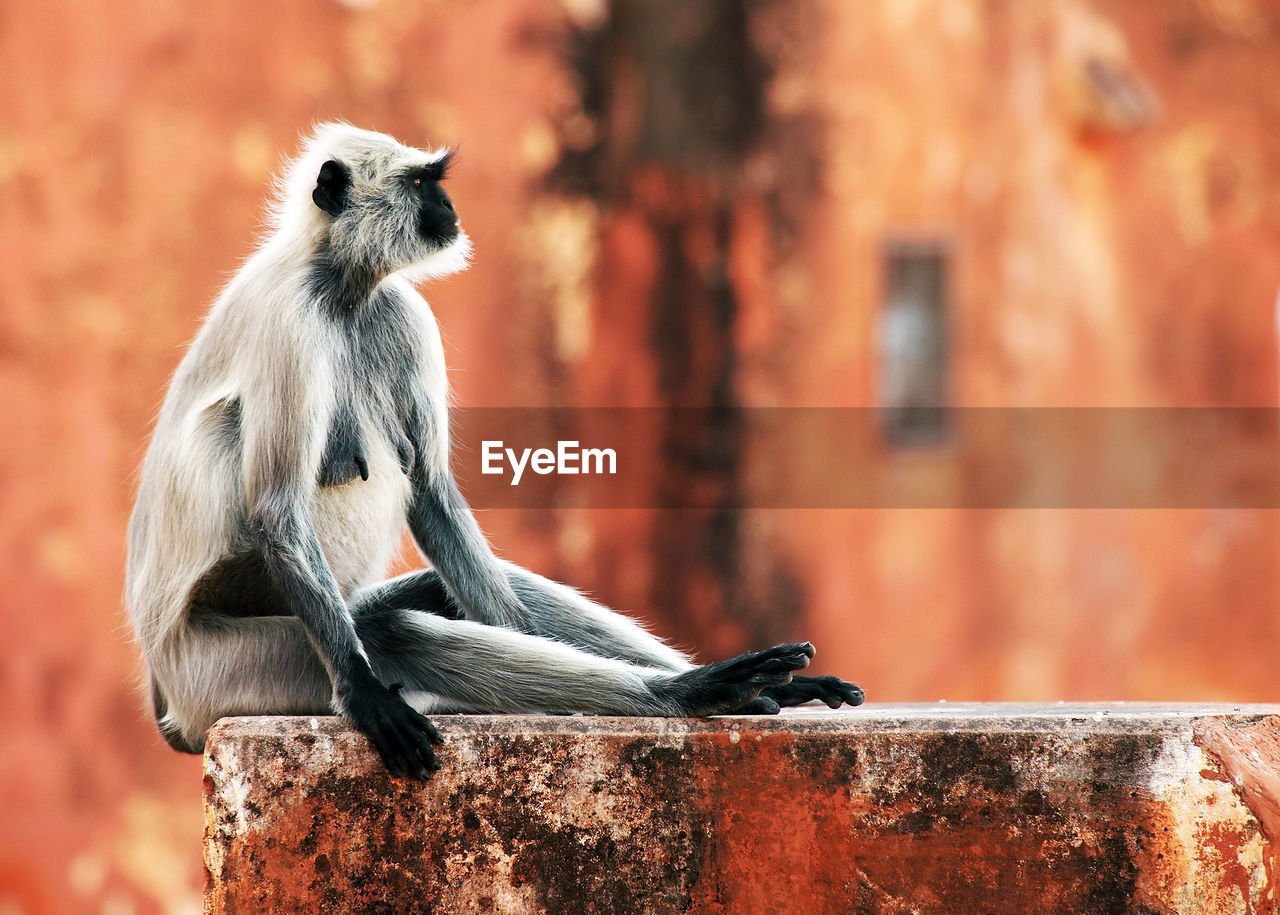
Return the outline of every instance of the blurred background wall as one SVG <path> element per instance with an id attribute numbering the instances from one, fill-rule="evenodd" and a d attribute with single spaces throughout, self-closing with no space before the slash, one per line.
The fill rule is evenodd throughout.
<path id="1" fill-rule="evenodd" d="M 6 2 L 0 7 L 0 553 L 0 912 L 196 911 L 201 884 L 199 759 L 172 754 L 156 737 L 134 687 L 138 665 L 120 605 L 124 533 L 136 469 L 165 383 L 212 297 L 251 247 L 269 177 L 313 121 L 339 117 L 419 144 L 458 143 L 461 160 L 449 187 L 478 250 L 472 270 L 426 289 L 444 328 L 457 402 L 465 406 L 875 407 L 926 403 L 976 407 L 1276 406 L 1278 384 L 1274 314 L 1280 267 L 1280 8 L 1265 0 L 558 0 L 290 0 L 182 5 L 153 0 Z M 1280 516 L 1262 508 L 885 508 L 835 511 L 750 508 L 763 469 L 750 448 L 677 426 L 662 429 L 672 462 L 654 471 L 653 505 L 674 486 L 710 493 L 705 511 L 491 509 L 481 519 L 503 554 L 648 619 L 657 631 L 711 658 L 795 635 L 819 645 L 815 668 L 861 681 L 873 701 L 1119 699 L 1273 701 L 1280 636 Z M 965 487 L 955 443 L 965 432 L 925 425 L 875 445 L 878 471 L 945 494 Z"/>

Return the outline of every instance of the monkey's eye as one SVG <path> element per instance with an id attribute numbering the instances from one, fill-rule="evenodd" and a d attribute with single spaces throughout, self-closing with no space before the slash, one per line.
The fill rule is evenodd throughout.
<path id="1" fill-rule="evenodd" d="M 413 184 L 415 188 L 420 188 L 422 184 L 422 180 L 419 176 L 419 178 L 413 178 Z"/>

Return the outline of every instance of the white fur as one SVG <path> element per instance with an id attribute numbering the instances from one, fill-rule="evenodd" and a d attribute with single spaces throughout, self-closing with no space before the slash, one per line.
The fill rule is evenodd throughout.
<path id="1" fill-rule="evenodd" d="M 327 217 L 310 199 L 319 167 L 331 157 L 366 164 L 352 175 L 357 186 L 369 192 L 380 170 L 426 164 L 437 160 L 446 152 L 414 150 L 385 135 L 334 122 L 319 126 L 277 182 L 277 196 L 267 219 L 271 232 L 219 296 L 173 377 L 141 474 L 137 504 L 131 520 L 126 602 L 147 658 L 158 657 L 167 638 L 182 628 L 188 593 L 204 571 L 227 554 L 235 520 L 257 496 L 253 473 L 276 428 L 305 430 L 293 472 L 308 485 L 304 494 L 323 550 L 344 594 L 383 575 L 402 533 L 409 486 L 393 448 L 374 423 L 363 423 L 370 467 L 369 483 L 322 489 L 314 484 L 337 394 L 329 368 L 337 341 L 325 335 L 305 285 L 306 271 L 327 230 Z M 438 329 L 429 307 L 409 283 L 410 278 L 442 275 L 466 268 L 472 245 L 462 232 L 450 246 L 401 263 L 387 280 L 413 306 L 421 325 L 423 360 L 418 372 L 438 414 L 432 428 L 447 430 L 447 377 Z M 228 404 L 237 399 L 242 405 L 246 448 L 239 466 L 218 449 L 215 428 Z M 429 444 L 434 466 L 448 469 L 448 433 Z M 278 393 L 283 383 L 294 393 L 293 403 L 279 403 Z"/>

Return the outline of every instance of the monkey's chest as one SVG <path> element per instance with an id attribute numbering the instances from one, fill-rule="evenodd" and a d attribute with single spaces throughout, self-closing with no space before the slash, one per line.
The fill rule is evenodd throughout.
<path id="1" fill-rule="evenodd" d="M 322 551 L 344 595 L 382 576 L 399 543 L 411 490 L 403 454 L 406 444 L 392 440 L 392 432 L 350 410 L 340 410 L 335 416 L 325 448 L 310 509 Z"/>
<path id="2" fill-rule="evenodd" d="M 330 426 L 316 482 L 322 487 L 339 486 L 358 480 L 368 482 L 370 478 L 369 450 L 378 448 L 376 439 L 384 439 L 381 443 L 392 450 L 403 475 L 409 473 L 413 457 L 413 449 L 406 434 L 395 422 L 388 420 L 377 422 L 361 416 L 352 404 L 344 403 L 336 410 Z"/>

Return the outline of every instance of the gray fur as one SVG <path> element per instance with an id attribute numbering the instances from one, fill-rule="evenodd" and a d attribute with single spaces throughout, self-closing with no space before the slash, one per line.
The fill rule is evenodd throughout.
<path id="1" fill-rule="evenodd" d="M 390 766 L 423 775 L 435 765 L 436 730 L 407 706 L 497 712 L 548 710 L 670 715 L 728 711 L 789 680 L 813 649 L 791 645 L 703 669 L 629 620 L 562 586 L 496 559 L 450 474 L 446 372 L 436 320 L 410 281 L 464 268 L 470 247 L 438 182 L 412 180 L 435 169 L 448 153 L 413 150 L 386 136 L 331 123 L 318 128 L 281 180 L 269 234 L 218 298 L 172 380 L 145 462 L 130 528 L 126 599 L 150 676 L 152 701 L 162 733 L 178 749 L 198 751 L 208 726 L 229 714 L 342 713 L 369 736 Z M 406 522 L 434 570 L 381 582 Z"/>

